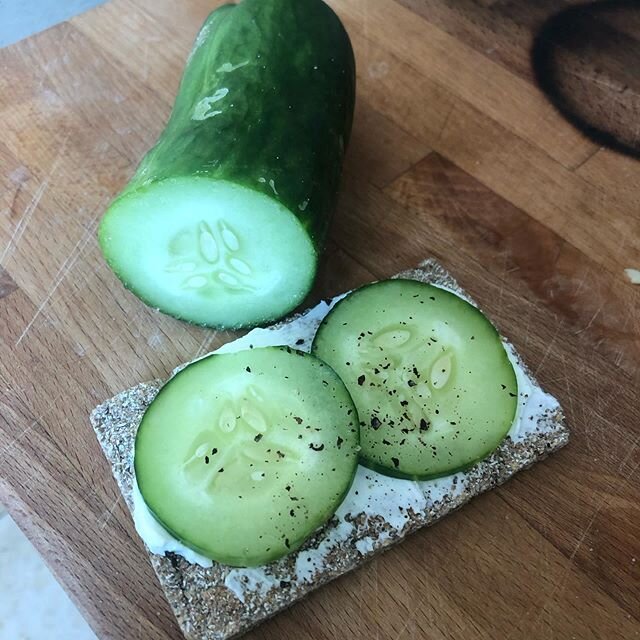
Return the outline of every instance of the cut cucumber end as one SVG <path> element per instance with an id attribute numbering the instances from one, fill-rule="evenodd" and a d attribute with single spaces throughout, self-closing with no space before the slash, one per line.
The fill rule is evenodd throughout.
<path id="1" fill-rule="evenodd" d="M 127 288 L 148 304 L 170 315 L 196 324 L 221 328 L 251 327 L 278 319 L 299 305 L 312 287 L 317 265 L 317 255 L 308 233 L 294 214 L 275 200 L 259 192 L 230 182 L 201 177 L 179 177 L 157 182 L 125 195 L 114 202 L 103 218 L 99 232 L 99 241 L 108 263 Z"/>
<path id="2" fill-rule="evenodd" d="M 179 540 L 206 557 L 232 566 L 256 566 L 271 562 L 296 549 L 332 516 L 351 486 L 357 466 L 359 437 L 357 411 L 342 381 L 330 367 L 316 357 L 289 348 L 269 347 L 230 354 L 215 354 L 189 365 L 167 383 L 145 413 L 136 436 L 134 462 L 137 482 L 145 502 L 158 521 Z"/>

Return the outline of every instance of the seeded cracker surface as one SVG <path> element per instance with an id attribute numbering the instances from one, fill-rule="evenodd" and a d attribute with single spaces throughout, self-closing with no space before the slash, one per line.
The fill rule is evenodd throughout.
<path id="1" fill-rule="evenodd" d="M 446 480 L 450 487 L 435 500 L 424 499 L 424 508 L 416 511 L 409 504 L 403 512 L 402 525 L 396 517 L 391 524 L 382 515 L 343 512 L 315 535 L 298 551 L 275 563 L 256 570 L 240 570 L 217 564 L 209 569 L 195 565 L 174 554 L 163 556 L 148 554 L 167 598 L 186 637 L 190 640 L 223 640 L 239 635 L 297 601 L 313 590 L 340 575 L 355 568 L 377 553 L 402 540 L 405 536 L 419 528 L 430 525 L 479 494 L 503 483 L 517 472 L 530 466 L 566 444 L 569 436 L 561 409 L 537 414 L 535 431 L 515 442 L 508 437 L 492 455 L 467 472 Z M 141 383 L 119 394 L 96 408 L 91 415 L 91 422 L 128 506 L 132 511 L 133 449 L 136 430 L 144 412 L 159 390 L 161 382 Z M 404 272 L 397 276 L 445 286 L 467 297 L 452 277 L 436 261 L 426 260 L 417 269 Z M 280 324 L 300 322 L 299 315 Z M 375 480 L 376 474 L 366 472 L 366 478 Z"/>

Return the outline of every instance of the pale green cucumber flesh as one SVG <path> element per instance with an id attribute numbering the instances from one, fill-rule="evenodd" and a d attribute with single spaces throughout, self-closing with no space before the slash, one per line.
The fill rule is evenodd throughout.
<path id="1" fill-rule="evenodd" d="M 124 196 L 111 206 L 100 227 L 100 242 L 107 261 L 127 287 L 148 304 L 176 317 L 204 325 L 232 328 L 265 323 L 285 315 L 303 300 L 315 276 L 317 257 L 313 244 L 298 218 L 275 200 L 253 190 L 220 180 L 183 177 L 158 182 Z"/>
<path id="2" fill-rule="evenodd" d="M 518 388 L 514 370 L 497 331 L 479 310 L 456 295 L 440 288 L 411 280 L 397 279 L 368 285 L 352 293 L 336 305 L 320 326 L 314 341 L 313 352 L 327 363 L 341 376 L 354 400 L 361 420 L 361 460 L 364 465 L 394 476 L 421 479 L 437 477 L 465 469 L 490 454 L 507 435 L 516 414 Z"/>
<path id="3" fill-rule="evenodd" d="M 164 386 L 143 417 L 135 442 L 135 468 L 137 481 L 144 500 L 158 521 L 185 545 L 216 561 L 235 566 L 257 566 L 277 559 L 299 547 L 307 537 L 330 518 L 344 498 L 352 482 L 358 459 L 358 421 L 355 407 L 342 381 L 328 365 L 311 355 L 283 347 L 270 347 L 229 354 L 215 354 L 189 365 Z"/>

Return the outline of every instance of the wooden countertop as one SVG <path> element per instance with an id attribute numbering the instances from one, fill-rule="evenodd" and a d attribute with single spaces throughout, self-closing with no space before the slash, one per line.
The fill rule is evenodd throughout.
<path id="1" fill-rule="evenodd" d="M 640 268 L 640 168 L 639 162 L 595 146 L 563 120 L 534 86 L 527 56 L 532 30 L 558 3 L 510 3 L 464 0 L 330 0 L 351 33 L 358 61 L 358 105 L 340 207 L 334 222 L 328 256 L 313 299 L 407 268 L 430 255 L 442 261 L 509 335 L 544 385 L 562 401 L 572 433 L 571 444 L 557 455 L 326 588 L 248 635 L 266 639 L 552 638 L 607 639 L 640 637 L 640 402 L 640 289 L 625 278 L 624 268 Z M 100 257 L 95 235 L 98 218 L 160 132 L 167 117 L 185 59 L 199 25 L 215 1 L 116 0 L 0 52 L 0 181 L 0 497 L 103 639 L 163 640 L 180 637 L 87 419 L 92 406 L 137 381 L 166 376 L 173 367 L 222 343 L 229 335 L 192 327 L 150 310 L 122 288 Z"/>

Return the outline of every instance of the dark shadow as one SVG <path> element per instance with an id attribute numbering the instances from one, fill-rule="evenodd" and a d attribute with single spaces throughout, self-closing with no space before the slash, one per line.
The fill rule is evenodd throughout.
<path id="1" fill-rule="evenodd" d="M 569 7 L 546 20 L 534 40 L 531 57 L 536 80 L 542 90 L 559 111 L 576 127 L 596 143 L 635 157 L 640 157 L 640 0 L 606 0 Z"/>

